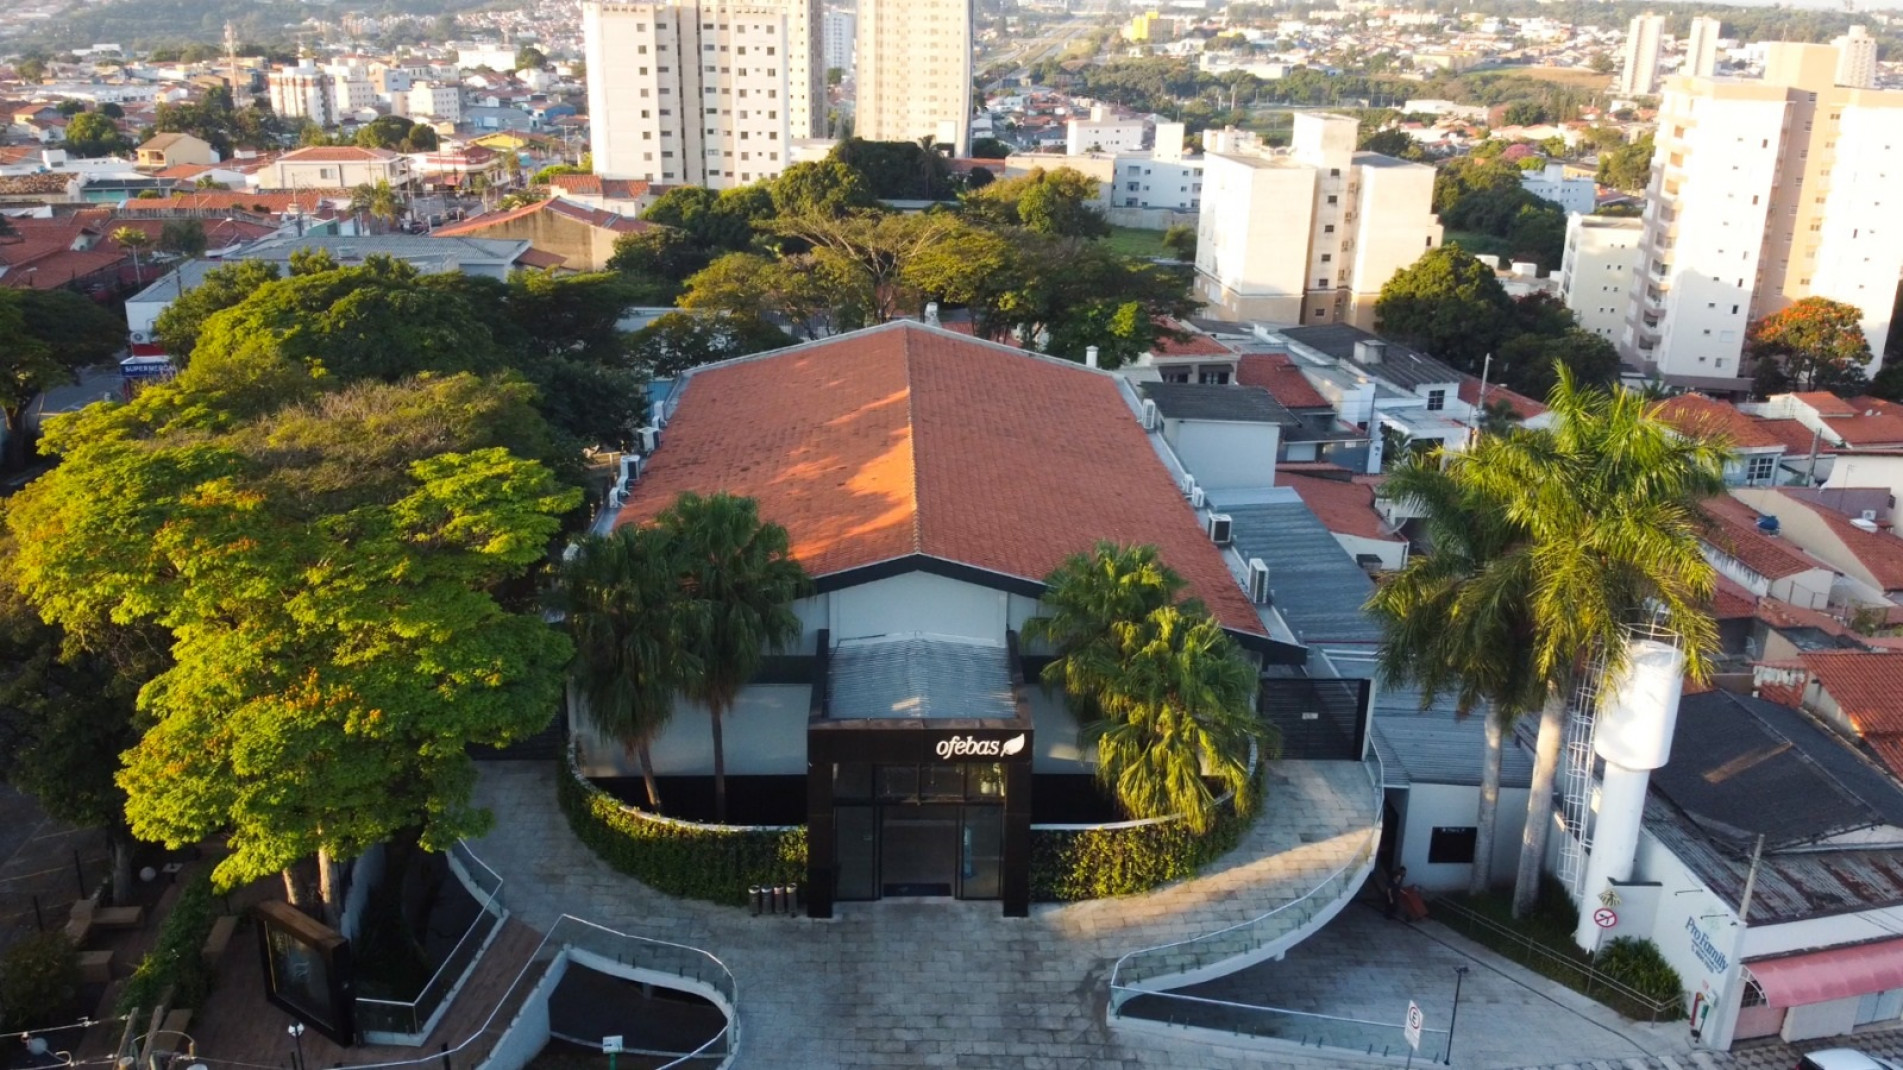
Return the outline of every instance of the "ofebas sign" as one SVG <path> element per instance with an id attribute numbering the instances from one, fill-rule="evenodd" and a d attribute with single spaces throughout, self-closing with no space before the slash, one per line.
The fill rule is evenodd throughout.
<path id="1" fill-rule="evenodd" d="M 1026 734 L 1020 734 L 1006 739 L 981 739 L 970 735 L 960 736 L 954 735 L 937 742 L 934 752 L 939 759 L 946 760 L 965 758 L 987 758 L 1010 757 L 1022 752 L 1026 745 Z"/>

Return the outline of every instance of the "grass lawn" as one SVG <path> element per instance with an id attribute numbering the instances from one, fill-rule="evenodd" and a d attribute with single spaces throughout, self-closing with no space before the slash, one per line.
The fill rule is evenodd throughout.
<path id="1" fill-rule="evenodd" d="M 1683 1011 L 1675 1004 L 1661 1011 L 1595 981 L 1600 976 L 1593 968 L 1593 956 L 1578 948 L 1572 937 L 1576 917 L 1562 889 L 1543 883 L 1540 903 L 1528 917 L 1516 920 L 1512 915 L 1510 893 L 1498 892 L 1479 897 L 1450 896 L 1438 901 L 1465 907 L 1499 928 L 1476 924 L 1449 911 L 1444 910 L 1434 919 L 1528 968 L 1604 1004 L 1631 1020 L 1675 1020 Z"/>
<path id="2" fill-rule="evenodd" d="M 1111 235 L 1104 240 L 1109 247 L 1120 254 L 1137 257 L 1167 257 L 1172 255 L 1162 244 L 1163 231 L 1113 226 Z"/>
<path id="3" fill-rule="evenodd" d="M 1613 76 L 1609 73 L 1602 73 L 1574 68 L 1536 67 L 1509 68 L 1505 75 L 1558 84 L 1576 88 L 1599 90 L 1606 89 L 1611 83 Z"/>
<path id="4" fill-rule="evenodd" d="M 1511 250 L 1506 239 L 1486 233 L 1448 230 L 1444 234 L 1443 245 L 1457 244 L 1468 253 L 1476 256 L 1485 255 L 1495 255 L 1501 257 L 1503 268 L 1511 257 Z"/>

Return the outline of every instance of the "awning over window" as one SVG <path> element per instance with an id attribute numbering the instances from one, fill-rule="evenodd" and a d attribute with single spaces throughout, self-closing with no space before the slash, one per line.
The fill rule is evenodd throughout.
<path id="1" fill-rule="evenodd" d="M 1764 993 L 1767 1003 L 1774 1007 L 1788 1007 L 1823 1002 L 1903 987 L 1903 939 L 1899 939 L 1744 963 Z"/>

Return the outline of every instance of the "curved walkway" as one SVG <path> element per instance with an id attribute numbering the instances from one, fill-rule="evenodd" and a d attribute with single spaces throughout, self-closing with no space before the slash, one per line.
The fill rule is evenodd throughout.
<path id="1" fill-rule="evenodd" d="M 695 945 L 720 957 L 737 977 L 740 995 L 740 1066 L 800 1070 L 840 1067 L 942 1066 L 1080 1070 L 1110 1067 L 1288 1068 L 1298 1070 L 1336 1065 L 1333 1060 L 1274 1056 L 1108 1030 L 1103 1015 L 1110 965 L 1123 953 L 1212 931 L 1254 917 L 1307 892 L 1351 858 L 1368 832 L 1368 775 L 1355 763 L 1281 762 L 1270 765 L 1262 815 L 1239 847 L 1202 876 L 1143 897 L 1035 907 L 1029 919 L 1002 919 L 996 903 L 843 903 L 835 920 L 750 916 L 746 911 L 667 897 L 611 869 L 573 836 L 555 801 L 553 763 L 485 764 L 477 800 L 497 814 L 497 828 L 473 847 L 506 881 L 503 898 L 518 919 L 542 929 L 567 912 L 625 931 Z"/>

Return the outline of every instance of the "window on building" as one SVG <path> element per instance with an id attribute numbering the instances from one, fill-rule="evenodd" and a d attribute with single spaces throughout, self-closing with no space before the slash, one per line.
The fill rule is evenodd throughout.
<path id="1" fill-rule="evenodd" d="M 1441 411 L 1445 409 L 1446 393 L 1445 389 L 1430 389 L 1427 394 L 1427 411 Z"/>
<path id="2" fill-rule="evenodd" d="M 1746 482 L 1753 485 L 1771 482 L 1776 473 L 1777 459 L 1775 455 L 1752 455 L 1747 459 Z"/>
<path id="3" fill-rule="evenodd" d="M 1470 864 L 1475 860 L 1477 844 L 1477 827 L 1433 827 L 1430 839 L 1428 858 L 1429 864 Z"/>
<path id="4" fill-rule="evenodd" d="M 1338 201 L 1337 195 L 1328 195 L 1326 198 L 1326 203 L 1330 205 L 1335 205 Z"/>

